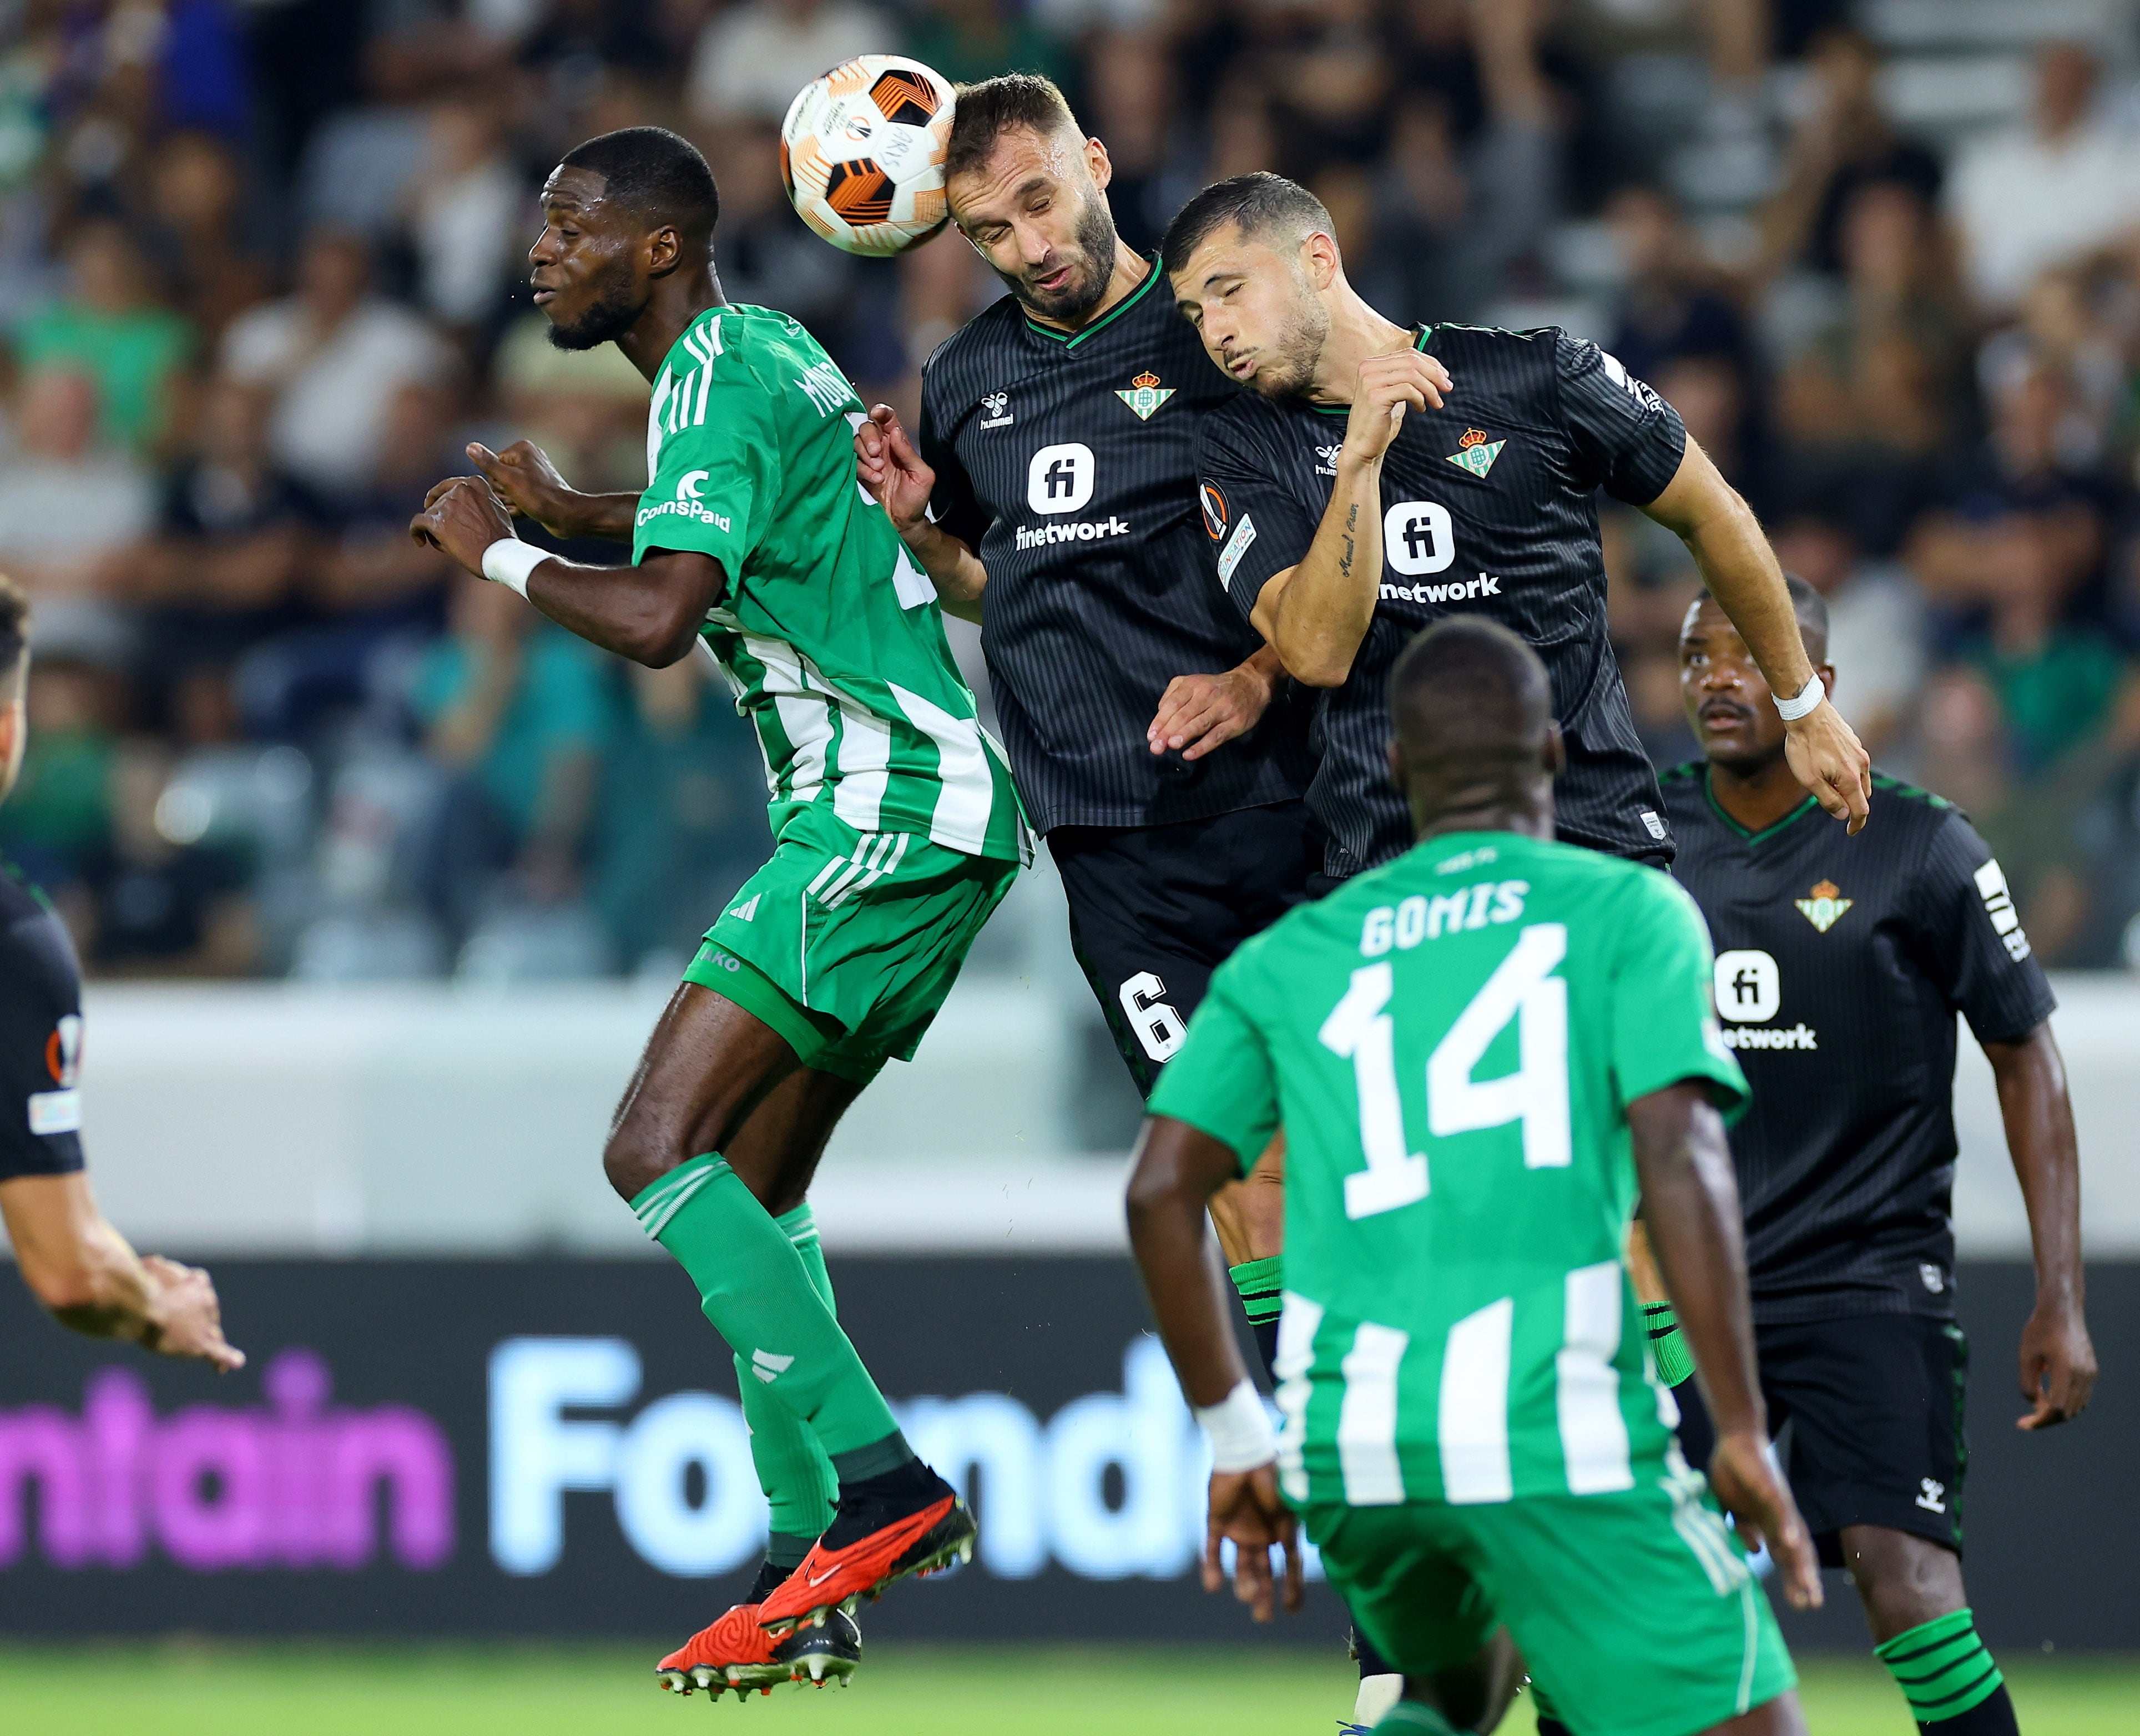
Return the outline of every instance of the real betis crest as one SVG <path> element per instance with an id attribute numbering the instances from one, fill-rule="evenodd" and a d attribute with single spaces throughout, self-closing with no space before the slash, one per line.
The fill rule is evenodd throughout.
<path id="1" fill-rule="evenodd" d="M 1794 900 L 1797 909 L 1819 933 L 1824 934 L 1852 907 L 1853 900 L 1841 896 L 1840 889 L 1832 881 L 1823 880 L 1811 887 L 1809 898 Z"/>
<path id="2" fill-rule="evenodd" d="M 1147 421 L 1175 393 L 1175 389 L 1161 387 L 1159 376 L 1147 370 L 1133 378 L 1129 389 L 1118 389 L 1115 395 L 1136 414 L 1141 421 Z"/>
<path id="3" fill-rule="evenodd" d="M 1496 459 L 1506 443 L 1505 439 L 1489 441 L 1485 432 L 1475 428 L 1467 429 L 1459 440 L 1460 451 L 1448 456 L 1448 461 L 1482 479 L 1487 477 Z"/>

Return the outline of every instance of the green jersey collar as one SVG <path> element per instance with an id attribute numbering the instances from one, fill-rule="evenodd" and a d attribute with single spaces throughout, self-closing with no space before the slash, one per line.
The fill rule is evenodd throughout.
<path id="1" fill-rule="evenodd" d="M 1148 257 L 1150 268 L 1142 279 L 1122 301 L 1099 318 L 1076 332 L 1067 332 L 1035 320 L 1029 310 L 1023 310 L 1028 330 L 1061 344 L 1066 349 L 1072 348 L 1112 323 L 1146 296 L 1162 273 L 1162 263 L 1156 251 Z"/>
<path id="2" fill-rule="evenodd" d="M 1714 793 L 1711 767 L 1705 763 L 1701 772 L 1704 795 L 1714 813 L 1740 841 L 1755 850 L 1771 841 L 1818 805 L 1816 799 L 1809 793 L 1786 815 L 1757 832 L 1746 828 L 1725 809 Z"/>

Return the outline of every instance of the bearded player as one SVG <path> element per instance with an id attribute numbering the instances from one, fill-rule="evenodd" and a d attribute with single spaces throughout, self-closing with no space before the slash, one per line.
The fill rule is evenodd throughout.
<path id="1" fill-rule="evenodd" d="M 641 495 L 577 493 L 533 447 L 469 450 L 482 474 L 440 483 L 410 528 L 592 643 L 650 667 L 671 664 L 704 642 L 756 728 L 768 769 L 774 853 L 716 922 L 662 1017 L 617 1111 L 603 1158 L 610 1182 L 699 1287 L 704 1314 L 734 1352 L 754 1459 L 773 1514 L 768 1555 L 749 1598 L 660 1663 L 661 1684 L 684 1693 L 850 1674 L 860 1657 L 853 1605 L 893 1581 L 970 1555 L 974 1525 L 952 1488 L 915 1456 L 837 1320 L 805 1192 L 838 1117 L 888 1059 L 910 1057 L 1027 846 L 1007 764 L 984 733 L 945 642 L 935 595 L 881 509 L 856 489 L 850 425 L 862 409 L 838 369 L 793 318 L 724 301 L 713 264 L 715 183 L 697 149 L 664 130 L 637 127 L 598 137 L 567 154 L 547 181 L 530 282 L 561 348 L 614 342 L 651 382 L 648 488 Z M 513 512 L 563 537 L 601 535 L 631 543 L 633 565 L 584 567 L 518 541 Z"/>
<path id="2" fill-rule="evenodd" d="M 1966 1447 L 1961 1427 L 1969 1348 L 1955 1317 L 1955 1250 L 1951 1193 L 1957 1144 L 1951 1110 L 1958 1013 L 1967 1019 L 1990 1063 L 2036 1258 L 2036 1304 L 2021 1336 L 2019 1375 L 2030 1431 L 2064 1423 L 2088 1404 L 2098 1367 L 2084 1319 L 2078 1150 L 2062 1062 L 2047 1018 L 2055 1004 L 1995 858 L 1961 812 L 1941 797 L 1876 774 L 1872 801 L 1879 824 L 1853 841 L 1823 823 L 1784 763 L 1782 727 L 1746 645 L 1711 599 L 1691 608 L 1680 639 L 1684 700 L 1706 759 L 1666 774 L 1663 795 L 1681 848 L 1678 875 L 1702 907 L 1719 949 L 1717 1010 L 1755 1094 L 1730 1139 L 1746 1219 L 1753 1314 L 1763 1382 L 1773 1414 L 1792 1421 L 1789 1473 L 1824 1563 L 1848 1569 L 1877 1649 L 1922 1729 L 1932 1736 L 2015 1736 L 2016 1716 L 1998 1667 L 1976 1631 L 1961 1572 Z M 1827 606 L 1810 586 L 1790 581 L 1807 655 L 1829 683 Z"/>

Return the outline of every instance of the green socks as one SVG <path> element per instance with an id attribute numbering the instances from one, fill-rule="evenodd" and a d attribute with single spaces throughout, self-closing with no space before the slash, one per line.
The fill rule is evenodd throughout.
<path id="1" fill-rule="evenodd" d="M 1911 1629 L 1877 1646 L 1876 1652 L 1897 1682 L 1918 1724 L 1927 1726 L 1961 1717 L 1997 1693 L 2003 1685 L 2002 1675 L 1974 1628 L 1972 1611 L 1966 1607 Z"/>
<path id="2" fill-rule="evenodd" d="M 700 1292 L 703 1312 L 749 1372 L 743 1390 L 754 1397 L 768 1394 L 793 1420 L 808 1426 L 821 1452 L 852 1476 L 895 1467 L 912 1458 L 885 1400 L 812 1279 L 802 1252 L 717 1154 L 693 1158 L 642 1191 L 631 1204 L 643 1230 L 680 1261 Z"/>
<path id="3" fill-rule="evenodd" d="M 1666 1302 L 1642 1304 L 1644 1323 L 1660 1380 L 1667 1386 L 1677 1386 L 1694 1373 L 1694 1362 L 1680 1331 L 1673 1305 Z"/>
<path id="4" fill-rule="evenodd" d="M 1277 1318 L 1282 1310 L 1282 1256 L 1275 1256 L 1230 1267 L 1229 1273 L 1239 1295 L 1251 1327 L 1259 1327 Z"/>
<path id="5" fill-rule="evenodd" d="M 749 1431 L 752 1455 L 770 1511 L 768 1555 L 777 1567 L 798 1567 L 811 1546 L 831 1523 L 838 1487 L 832 1467 L 811 1427 L 778 1402 L 740 1353 L 734 1357 L 742 1407 Z M 836 1312 L 835 1299 L 810 1206 L 807 1203 L 773 1220 L 798 1253 L 813 1287 L 828 1311 Z"/>

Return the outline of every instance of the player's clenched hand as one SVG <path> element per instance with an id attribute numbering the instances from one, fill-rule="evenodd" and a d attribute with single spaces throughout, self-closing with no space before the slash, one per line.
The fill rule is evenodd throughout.
<path id="1" fill-rule="evenodd" d="M 935 472 L 920 456 L 891 406 L 881 404 L 872 409 L 868 418 L 856 426 L 854 439 L 858 480 L 885 508 L 894 525 L 904 535 L 923 522 L 935 482 Z"/>
<path id="2" fill-rule="evenodd" d="M 2021 1392 L 2034 1409 L 2017 1420 L 2017 1426 L 2026 1431 L 2053 1427 L 2079 1415 L 2088 1403 L 2098 1372 L 2097 1357 L 2079 1309 L 2070 1305 L 2047 1307 L 2039 1302 L 2024 1328 L 2020 1341 L 2020 1369 Z"/>
<path id="3" fill-rule="evenodd" d="M 410 522 L 410 535 L 417 541 L 443 550 L 473 573 L 481 575 L 483 552 L 494 542 L 516 537 L 510 515 L 488 483 L 480 476 L 452 478 L 434 488 L 425 507 Z"/>
<path id="4" fill-rule="evenodd" d="M 1150 751 L 1156 756 L 1173 749 L 1181 751 L 1185 760 L 1195 760 L 1255 727 L 1270 701 L 1273 684 L 1253 668 L 1245 664 L 1222 674 L 1174 677 L 1165 691 L 1146 735 Z"/>
<path id="5" fill-rule="evenodd" d="M 246 1356 L 227 1341 L 221 1328 L 219 1303 L 208 1273 L 156 1255 L 145 1256 L 141 1263 L 156 1292 L 149 1315 L 155 1333 L 146 1346 L 169 1356 L 206 1361 L 219 1372 L 230 1372 L 245 1366 Z"/>
<path id="6" fill-rule="evenodd" d="M 1750 1552 L 1766 1545 L 1779 1572 L 1787 1600 L 1797 1609 L 1819 1608 L 1823 1601 L 1818 1560 L 1811 1538 L 1764 1434 L 1733 1433 L 1720 1434 L 1709 1466 L 1709 1479 L 1717 1498 L 1735 1518 L 1740 1538 Z"/>
<path id="7" fill-rule="evenodd" d="M 1221 1542 L 1232 1541 L 1236 1549 L 1234 1588 L 1237 1599 L 1250 1606 L 1254 1619 L 1261 1623 L 1272 1619 L 1274 1586 L 1269 1551 L 1275 1546 L 1284 1550 L 1284 1606 L 1288 1613 L 1298 1613 L 1304 1601 L 1304 1567 L 1298 1550 L 1297 1520 L 1279 1496 L 1273 1465 L 1244 1473 L 1213 1473 L 1210 1483 L 1208 1530 L 1202 1576 L 1206 1592 L 1217 1592 L 1226 1581 L 1221 1560 Z"/>
<path id="8" fill-rule="evenodd" d="M 1454 389 L 1451 377 L 1441 360 L 1411 348 L 1372 356 L 1362 364 L 1347 423 L 1342 454 L 1361 461 L 1378 459 L 1394 439 L 1407 409 L 1441 409 L 1445 394 Z"/>
<path id="9" fill-rule="evenodd" d="M 1792 773 L 1833 817 L 1846 821 L 1848 832 L 1853 836 L 1863 827 L 1869 812 L 1870 758 L 1853 730 L 1832 704 L 1823 703 L 1805 718 L 1786 723 L 1785 754 Z"/>
<path id="10" fill-rule="evenodd" d="M 480 443 L 469 443 L 465 454 L 512 513 L 531 519 L 560 537 L 575 536 L 580 522 L 576 503 L 582 498 L 566 483 L 546 454 L 531 443 L 522 439 L 494 454 Z M 426 501 L 427 508 L 453 479 L 435 487 Z"/>

